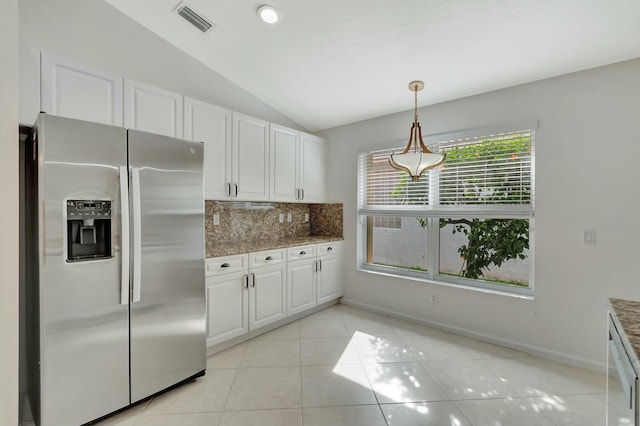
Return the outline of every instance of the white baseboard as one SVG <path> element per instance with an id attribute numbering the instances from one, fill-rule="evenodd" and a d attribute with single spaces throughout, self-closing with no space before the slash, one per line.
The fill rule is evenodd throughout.
<path id="1" fill-rule="evenodd" d="M 443 323 L 428 320 L 387 309 L 365 304 L 351 299 L 343 298 L 340 299 L 339 303 L 385 315 L 438 329 L 490 343 L 521 351 L 533 355 L 565 364 L 586 369 L 597 372 L 606 373 L 606 364 L 589 359 L 568 354 L 496 336 L 478 332 L 464 328 L 453 326 Z"/>

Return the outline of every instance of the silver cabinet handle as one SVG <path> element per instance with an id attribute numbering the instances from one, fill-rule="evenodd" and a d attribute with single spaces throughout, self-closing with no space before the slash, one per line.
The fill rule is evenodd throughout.
<path id="1" fill-rule="evenodd" d="M 273 260 L 273 257 L 272 256 L 268 256 L 264 259 L 267 261 L 269 261 Z"/>
<path id="2" fill-rule="evenodd" d="M 307 254 L 306 251 L 301 251 L 300 250 L 299 255 L 306 255 Z"/>
<path id="3" fill-rule="evenodd" d="M 301 198 L 299 199 L 304 200 L 304 189 L 300 189 L 301 193 Z"/>
<path id="4" fill-rule="evenodd" d="M 322 260 L 318 260 L 319 266 L 318 271 L 321 271 L 322 269 Z"/>
<path id="5" fill-rule="evenodd" d="M 332 247 L 328 247 L 327 250 L 328 251 L 332 251 Z"/>
<path id="6" fill-rule="evenodd" d="M 140 169 L 134 167 L 132 170 L 132 189 L 133 211 L 133 261 L 134 259 L 133 268 L 133 303 L 140 302 L 141 298 L 141 234 L 141 210 L 140 187 Z"/>
<path id="7" fill-rule="evenodd" d="M 231 197 L 231 183 L 227 183 L 226 186 L 226 195 L 229 197 Z"/>
<path id="8" fill-rule="evenodd" d="M 121 293 L 120 304 L 125 305 L 129 303 L 130 296 L 129 287 L 130 262 L 129 245 L 129 201 L 128 178 L 128 168 L 122 165 L 119 169 L 120 190 L 121 202 L 121 251 Z"/>
<path id="9" fill-rule="evenodd" d="M 238 184 L 234 184 L 234 187 L 235 197 L 238 197 Z"/>
<path id="10" fill-rule="evenodd" d="M 249 275 L 247 274 L 246 273 L 243 277 L 243 285 L 245 289 L 248 289 L 249 285 Z"/>
<path id="11" fill-rule="evenodd" d="M 254 289 L 256 285 L 256 278 L 254 273 L 249 274 L 251 275 L 251 283 L 252 283 L 251 285 Z"/>
<path id="12" fill-rule="evenodd" d="M 220 265 L 221 268 L 225 268 L 230 267 L 230 264 L 228 263 L 224 263 Z"/>

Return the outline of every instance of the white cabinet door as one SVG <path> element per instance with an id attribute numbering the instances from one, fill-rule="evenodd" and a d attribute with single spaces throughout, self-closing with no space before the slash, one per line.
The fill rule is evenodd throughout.
<path id="1" fill-rule="evenodd" d="M 286 272 L 285 263 L 279 265 L 267 267 L 257 268 L 250 271 L 250 279 L 251 285 L 249 291 L 249 329 L 253 330 L 277 321 L 286 317 Z"/>
<path id="2" fill-rule="evenodd" d="M 233 182 L 232 195 L 240 200 L 261 201 L 269 201 L 269 151 L 268 147 L 269 125 L 267 121 L 262 120 L 242 114 L 233 112 L 233 159 L 232 166 Z"/>
<path id="3" fill-rule="evenodd" d="M 313 258 L 288 263 L 287 272 L 287 315 L 292 315 L 306 310 L 316 306 L 316 260 Z"/>
<path id="4" fill-rule="evenodd" d="M 248 332 L 248 291 L 245 287 L 245 272 L 227 274 L 206 278 L 207 294 L 207 346 L 211 346 L 241 335 Z"/>
<path id="5" fill-rule="evenodd" d="M 49 114 L 118 126 L 122 126 L 122 76 L 112 74 L 43 52 L 41 56 L 41 110 Z"/>
<path id="6" fill-rule="evenodd" d="M 182 125 L 183 117 L 182 108 L 183 104 L 182 95 L 132 80 L 124 79 L 124 123 L 125 127 L 142 131 L 178 138 L 183 138 L 183 130 Z"/>
<path id="7" fill-rule="evenodd" d="M 319 257 L 318 260 L 317 289 L 317 304 L 321 304 L 341 297 L 344 293 L 342 275 L 342 269 L 343 259 L 342 254 L 336 254 Z"/>
<path id="8" fill-rule="evenodd" d="M 299 132 L 288 128 L 271 123 L 270 129 L 270 201 L 288 202 L 296 201 L 299 193 L 298 177 L 299 157 L 300 159 L 298 138 Z"/>
<path id="9" fill-rule="evenodd" d="M 230 198 L 229 192 L 231 181 L 232 142 L 231 133 L 231 111 L 227 109 L 190 98 L 184 97 L 184 138 L 188 140 L 203 142 L 205 146 L 204 155 L 204 191 L 205 199 L 220 200 L 226 200 Z"/>
<path id="10" fill-rule="evenodd" d="M 300 186 L 303 190 L 302 197 L 302 201 L 309 203 L 314 202 L 325 202 L 325 163 L 324 140 L 316 136 L 304 133 L 300 133 L 300 160 L 301 164 L 300 179 Z"/>

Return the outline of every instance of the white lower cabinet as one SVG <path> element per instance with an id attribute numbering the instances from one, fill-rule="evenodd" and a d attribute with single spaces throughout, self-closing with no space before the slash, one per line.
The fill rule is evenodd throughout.
<path id="1" fill-rule="evenodd" d="M 284 261 L 284 250 L 274 250 L 252 254 L 250 262 L 247 255 L 231 256 L 207 260 L 207 346 L 215 345 L 277 321 L 286 317 L 286 265 Z M 249 268 L 249 264 L 253 265 L 256 258 L 263 261 L 255 265 L 269 265 Z"/>
<path id="2" fill-rule="evenodd" d="M 262 267 L 251 270 L 250 274 L 249 303 L 249 329 L 253 330 L 277 321 L 286 317 L 286 273 L 285 264 L 284 263 L 274 266 Z"/>
<path id="3" fill-rule="evenodd" d="M 306 310 L 316 306 L 316 260 L 314 256 L 313 258 L 289 262 L 287 270 L 287 315 L 292 315 Z"/>
<path id="4" fill-rule="evenodd" d="M 341 297 L 344 293 L 344 285 L 342 276 L 343 264 L 343 241 L 337 241 L 335 242 L 317 244 L 317 272 L 317 304 L 321 304 Z"/>
<path id="5" fill-rule="evenodd" d="M 317 248 L 315 244 L 300 246 L 288 248 L 287 253 L 288 266 L 287 267 L 287 315 L 292 315 L 306 310 L 316 306 L 316 256 Z"/>
<path id="6" fill-rule="evenodd" d="M 210 347 L 259 329 L 292 315 L 299 314 L 312 309 L 320 304 L 335 300 L 343 295 L 342 266 L 342 241 L 328 243 L 314 244 L 231 256 L 206 259 L 207 311 L 207 346 Z"/>
<path id="7" fill-rule="evenodd" d="M 246 272 L 236 272 L 206 278 L 207 316 L 207 347 L 247 333 L 249 329 L 248 313 L 249 307 L 249 295 L 246 287 Z"/>

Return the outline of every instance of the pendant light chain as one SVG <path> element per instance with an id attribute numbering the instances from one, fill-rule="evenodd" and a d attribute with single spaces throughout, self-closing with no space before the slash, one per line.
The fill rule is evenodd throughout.
<path id="1" fill-rule="evenodd" d="M 418 121 L 417 103 L 417 99 L 418 85 L 414 86 L 414 122 L 417 123 Z"/>

